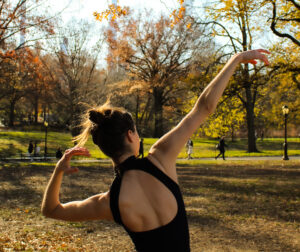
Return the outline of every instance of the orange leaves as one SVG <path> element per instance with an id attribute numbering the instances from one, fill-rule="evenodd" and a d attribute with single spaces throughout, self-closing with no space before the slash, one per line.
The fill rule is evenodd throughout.
<path id="1" fill-rule="evenodd" d="M 104 19 L 108 20 L 109 16 L 110 17 L 112 18 L 110 19 L 114 21 L 116 18 L 127 15 L 128 11 L 128 8 L 124 7 L 123 9 L 122 7 L 118 5 L 110 4 L 108 7 L 108 9 L 102 12 L 98 13 L 99 12 L 94 12 L 93 16 L 94 15 L 96 19 L 97 20 L 101 22 Z"/>
<path id="2" fill-rule="evenodd" d="M 39 58 L 38 57 L 34 57 L 33 60 L 34 63 L 38 63 L 39 62 Z"/>
<path id="3" fill-rule="evenodd" d="M 170 15 L 171 23 L 171 27 L 172 27 L 178 23 L 183 19 L 186 11 L 185 6 L 184 8 L 183 3 L 185 1 L 181 0 L 178 0 L 180 1 L 180 5 L 181 5 L 179 9 L 177 10 L 173 10 L 173 11 Z"/>
<path id="4" fill-rule="evenodd" d="M 16 57 L 16 51 L 14 50 L 9 50 L 5 52 L 1 52 L 0 50 L 0 58 L 4 59 L 8 58 L 12 58 L 11 59 Z"/>

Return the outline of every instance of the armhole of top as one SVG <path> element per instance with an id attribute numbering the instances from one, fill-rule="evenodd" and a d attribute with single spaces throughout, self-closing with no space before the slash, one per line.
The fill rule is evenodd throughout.
<path id="1" fill-rule="evenodd" d="M 173 193 L 176 198 L 178 191 L 180 192 L 179 186 L 176 182 L 160 169 L 153 164 L 148 158 L 144 158 L 140 160 L 143 161 L 143 162 L 140 169 L 150 174 L 160 181 L 163 184 Z"/>
<path id="2" fill-rule="evenodd" d="M 121 216 L 118 203 L 120 190 L 121 180 L 119 177 L 116 177 L 113 182 L 110 188 L 110 208 L 115 222 L 121 225 L 123 225 L 122 223 Z"/>

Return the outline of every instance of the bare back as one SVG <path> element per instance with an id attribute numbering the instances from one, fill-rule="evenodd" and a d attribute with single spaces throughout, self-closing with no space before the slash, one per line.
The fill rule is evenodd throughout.
<path id="1" fill-rule="evenodd" d="M 129 170 L 124 173 L 120 190 L 119 201 L 119 205 L 121 217 L 124 224 L 128 229 L 134 232 L 139 232 L 151 230 L 166 225 L 172 221 L 176 215 L 177 211 L 177 203 L 175 198 L 171 191 L 155 177 L 141 170 Z"/>

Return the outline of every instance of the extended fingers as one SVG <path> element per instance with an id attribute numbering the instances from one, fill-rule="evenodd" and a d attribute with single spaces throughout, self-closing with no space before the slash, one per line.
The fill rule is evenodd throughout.
<path id="1" fill-rule="evenodd" d="M 262 61 L 267 65 L 268 65 L 270 64 L 267 57 L 264 53 L 269 54 L 271 53 L 267 50 L 263 49 L 257 49 L 256 51 L 258 52 L 258 56 L 257 58 Z"/>
<path id="2" fill-rule="evenodd" d="M 73 156 L 78 155 L 76 156 L 80 155 L 85 156 L 90 156 L 90 154 L 88 150 L 86 148 L 82 147 L 76 147 L 66 150 L 65 155 L 67 156 L 65 157 L 71 158 Z"/>
<path id="3" fill-rule="evenodd" d="M 271 54 L 271 52 L 267 50 L 263 49 L 257 49 L 258 52 L 264 53 Z"/>
<path id="4" fill-rule="evenodd" d="M 265 65 L 269 65 L 270 64 L 268 60 L 268 57 L 264 54 L 269 54 L 271 53 L 267 50 L 263 49 L 258 49 L 256 50 L 246 51 L 244 55 L 244 62 L 242 63 L 250 63 L 255 65 L 256 63 L 257 65 L 257 60 L 263 61 Z"/>

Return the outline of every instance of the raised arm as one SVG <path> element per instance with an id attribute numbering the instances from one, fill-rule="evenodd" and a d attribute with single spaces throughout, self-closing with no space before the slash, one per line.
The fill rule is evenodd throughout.
<path id="1" fill-rule="evenodd" d="M 70 161 L 73 155 L 80 155 L 89 156 L 89 152 L 84 148 L 79 147 L 67 150 L 61 160 L 57 164 L 51 178 L 45 191 L 43 200 L 42 205 L 42 214 L 47 217 L 51 218 L 64 220 L 71 221 L 79 221 L 101 219 L 112 219 L 110 211 L 109 202 L 109 197 L 108 193 L 99 194 L 91 197 L 82 201 L 75 201 L 64 204 L 61 203 L 59 199 L 59 193 L 61 185 L 62 180 L 64 173 L 70 174 L 78 171 L 78 169 L 70 167 Z"/>
<path id="2" fill-rule="evenodd" d="M 230 79 L 237 67 L 241 63 L 249 63 L 256 64 L 258 60 L 262 60 L 267 66 L 269 63 L 265 53 L 269 53 L 268 51 L 261 49 L 244 52 L 234 55 L 227 63 L 221 71 L 204 90 L 200 96 L 192 109 L 182 120 L 177 126 L 167 133 L 152 146 L 149 152 L 150 156 L 158 161 L 168 173 L 174 174 L 176 159 L 181 150 L 184 146 L 189 138 L 205 120 L 209 115 L 215 111 L 217 104 L 225 89 Z"/>

